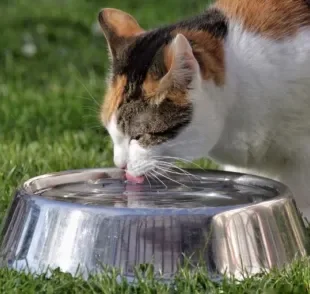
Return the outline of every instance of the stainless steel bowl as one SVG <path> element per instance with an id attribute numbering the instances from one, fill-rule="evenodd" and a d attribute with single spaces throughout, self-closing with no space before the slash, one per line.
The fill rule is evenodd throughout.
<path id="1" fill-rule="evenodd" d="M 175 173 L 172 179 L 160 178 L 156 181 L 147 181 L 141 185 L 127 183 L 123 178 L 123 172 L 117 169 L 90 169 L 86 170 L 69 171 L 36 177 L 25 182 L 14 198 L 2 225 L 0 251 L 0 266 L 6 266 L 19 270 L 26 270 L 38 273 L 58 267 L 65 272 L 80 273 L 87 277 L 89 273 L 101 272 L 105 265 L 117 267 L 129 278 L 134 276 L 134 268 L 140 264 L 153 263 L 157 272 L 161 272 L 164 277 L 169 279 L 175 274 L 178 266 L 187 262 L 184 256 L 188 256 L 191 266 L 203 262 L 212 277 L 219 277 L 225 272 L 239 276 L 245 271 L 250 275 L 274 267 L 280 267 L 291 262 L 296 257 L 305 256 L 308 252 L 308 245 L 304 225 L 289 191 L 284 185 L 267 179 L 241 174 L 222 172 L 202 172 L 187 170 L 191 175 L 182 175 Z"/>

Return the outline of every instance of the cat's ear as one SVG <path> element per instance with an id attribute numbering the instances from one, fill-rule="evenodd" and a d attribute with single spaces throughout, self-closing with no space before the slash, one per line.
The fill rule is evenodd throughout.
<path id="1" fill-rule="evenodd" d="M 178 89 L 183 90 L 187 89 L 189 85 L 192 81 L 195 76 L 199 71 L 199 66 L 197 61 L 193 53 L 192 47 L 189 42 L 185 36 L 181 34 L 177 34 L 176 36 L 167 49 L 165 59 L 166 67 L 168 68 L 168 72 L 163 78 L 160 84 L 161 89 L 167 88 L 167 89 L 172 87 Z"/>
<path id="2" fill-rule="evenodd" d="M 144 31 L 133 17 L 127 13 L 117 9 L 110 8 L 106 8 L 101 10 L 98 17 L 99 22 L 104 34 L 109 46 L 109 48 L 113 57 L 117 52 L 123 46 L 124 42 L 127 38 L 133 37 L 144 32 Z"/>

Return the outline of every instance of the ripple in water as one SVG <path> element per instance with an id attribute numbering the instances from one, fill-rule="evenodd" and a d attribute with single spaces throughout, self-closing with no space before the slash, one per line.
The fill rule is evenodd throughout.
<path id="1" fill-rule="evenodd" d="M 242 184 L 238 184 L 234 181 L 221 178 L 216 180 L 205 177 L 196 177 L 180 176 L 171 181 L 161 178 L 161 182 L 152 180 L 146 181 L 142 184 L 133 184 L 121 179 L 104 178 L 94 181 L 80 182 L 64 184 L 55 186 L 37 193 L 43 197 L 57 200 L 76 201 L 80 203 L 93 204 L 109 207 L 142 208 L 188 208 L 209 207 L 232 206 L 259 202 L 275 196 L 275 192 L 263 187 Z"/>

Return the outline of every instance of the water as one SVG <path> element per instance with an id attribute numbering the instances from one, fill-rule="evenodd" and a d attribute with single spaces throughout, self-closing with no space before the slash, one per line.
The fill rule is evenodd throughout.
<path id="1" fill-rule="evenodd" d="M 94 204 L 109 207 L 142 208 L 187 208 L 210 207 L 230 206 L 261 202 L 276 196 L 273 190 L 248 184 L 240 184 L 229 179 L 221 178 L 217 179 L 198 176 L 190 176 L 181 175 L 177 177 L 173 176 L 173 181 L 163 178 L 158 181 L 152 180 L 146 181 L 142 184 L 133 184 L 118 178 L 104 178 L 97 180 L 90 180 L 82 182 L 68 183 L 54 186 L 36 193 L 46 198 L 50 198 L 58 200 L 76 201 L 88 204 Z"/>

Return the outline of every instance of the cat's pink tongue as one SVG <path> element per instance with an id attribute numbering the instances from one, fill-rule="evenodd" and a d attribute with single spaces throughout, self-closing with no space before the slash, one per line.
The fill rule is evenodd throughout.
<path id="1" fill-rule="evenodd" d="M 144 176 L 139 176 L 137 177 L 133 176 L 126 172 L 126 179 L 131 182 L 141 184 L 144 182 Z"/>

